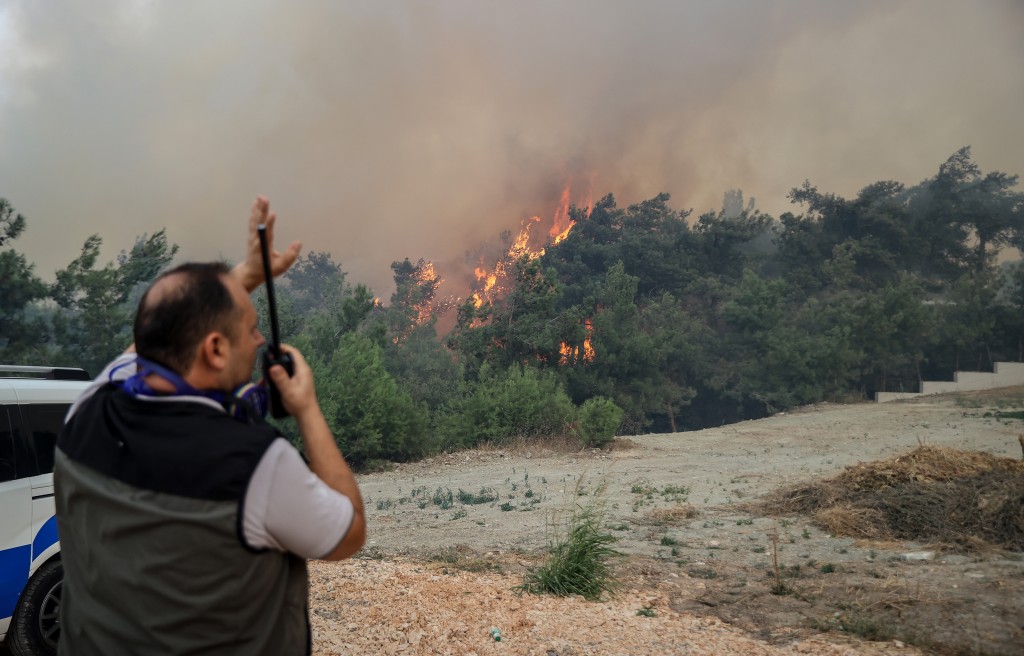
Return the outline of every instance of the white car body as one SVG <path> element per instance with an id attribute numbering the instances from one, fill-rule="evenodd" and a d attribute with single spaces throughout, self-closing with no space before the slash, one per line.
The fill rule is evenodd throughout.
<path id="1" fill-rule="evenodd" d="M 59 556 L 60 547 L 57 536 L 52 468 L 56 435 L 71 404 L 88 385 L 89 381 L 32 379 L 21 377 L 3 378 L 7 374 L 0 368 L 0 519 L 0 642 L 6 636 L 23 590 L 31 578 L 42 565 Z"/>

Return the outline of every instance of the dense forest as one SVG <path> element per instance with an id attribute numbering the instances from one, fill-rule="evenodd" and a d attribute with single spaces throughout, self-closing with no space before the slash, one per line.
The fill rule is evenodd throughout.
<path id="1" fill-rule="evenodd" d="M 541 252 L 523 252 L 510 232 L 503 235 L 505 259 L 493 268 L 503 279 L 480 275 L 480 287 L 464 301 L 438 297 L 441 280 L 428 261 L 393 262 L 395 293 L 383 303 L 366 286 L 353 283 L 327 252 L 307 252 L 276 287 L 283 338 L 304 352 L 315 370 L 321 404 L 345 454 L 361 467 L 517 437 L 575 436 L 588 445 L 603 446 L 615 434 L 692 429 L 764 416 L 806 403 L 868 399 L 875 391 L 916 391 L 920 380 L 949 378 L 955 370 L 986 370 L 997 360 L 1021 361 L 1024 348 L 1024 270 L 1019 259 L 998 257 L 1004 250 L 1024 248 L 1024 194 L 1016 191 L 1017 175 L 982 172 L 965 147 L 939 166 L 935 175 L 912 187 L 893 181 L 874 182 L 849 200 L 805 182 L 788 194 L 795 210 L 774 218 L 755 209 L 737 190 L 726 194 L 721 211 L 696 217 L 671 207 L 666 193 L 623 209 L 610 194 L 588 207 L 570 207 L 571 230 Z M 100 236 L 89 237 L 78 256 L 47 285 L 12 244 L 27 224 L 9 202 L 0 198 L 0 363 L 78 366 L 95 373 L 130 341 L 131 320 L 141 291 L 178 253 L 164 231 L 141 237 L 113 262 L 99 266 Z M 264 295 L 253 297 L 264 316 Z"/>

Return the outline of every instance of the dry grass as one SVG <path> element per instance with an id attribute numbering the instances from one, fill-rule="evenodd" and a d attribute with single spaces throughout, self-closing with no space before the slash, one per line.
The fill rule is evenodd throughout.
<path id="1" fill-rule="evenodd" d="M 895 539 L 932 541 L 957 549 L 971 551 L 993 546 L 1019 551 L 1024 549 L 1024 461 L 940 447 L 922 446 L 898 457 L 848 467 L 836 477 L 811 484 L 783 489 L 772 494 L 762 505 L 762 510 L 771 514 L 798 513 L 812 515 L 818 525 L 834 534 L 866 539 Z"/>
<path id="2" fill-rule="evenodd" d="M 677 526 L 682 524 L 687 520 L 697 517 L 699 513 L 695 507 L 688 503 L 684 503 L 668 508 L 660 508 L 652 510 L 636 523 L 658 526 Z"/>

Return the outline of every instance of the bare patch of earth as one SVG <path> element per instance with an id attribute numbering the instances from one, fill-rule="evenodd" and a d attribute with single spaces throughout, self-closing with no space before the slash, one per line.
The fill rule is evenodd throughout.
<path id="1" fill-rule="evenodd" d="M 312 604 L 317 653 L 483 653 L 547 654 L 792 653 L 913 653 L 912 643 L 932 654 L 1020 654 L 1024 638 L 1024 555 L 996 550 L 964 555 L 945 552 L 935 545 L 906 542 L 865 542 L 827 534 L 801 516 L 771 518 L 749 513 L 749 502 L 776 488 L 836 474 L 849 464 L 886 458 L 926 444 L 1020 458 L 1024 421 L 997 416 L 997 412 L 1024 406 L 1024 387 L 931 397 L 887 404 L 822 405 L 764 419 L 695 432 L 631 437 L 610 451 L 562 452 L 527 446 L 443 455 L 360 478 L 370 523 L 368 548 L 354 562 L 314 565 Z M 563 534 L 562 523 L 572 503 L 603 505 L 606 529 L 617 537 L 619 593 L 600 603 L 514 594 L 526 571 L 541 561 L 546 545 Z M 488 632 L 492 624 L 504 631 L 503 641 L 495 644 Z"/>

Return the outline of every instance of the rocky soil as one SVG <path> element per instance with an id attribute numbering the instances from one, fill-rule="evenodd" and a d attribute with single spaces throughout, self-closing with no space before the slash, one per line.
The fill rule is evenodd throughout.
<path id="1" fill-rule="evenodd" d="M 371 522 L 368 545 L 359 558 L 339 564 L 315 563 L 311 569 L 315 654 L 407 653 L 412 654 L 650 654 L 901 653 L 1022 654 L 1024 642 L 1024 555 L 992 549 L 965 555 L 943 551 L 941 546 L 906 542 L 867 542 L 829 535 L 801 516 L 767 517 L 750 510 L 750 502 L 778 487 L 836 474 L 848 465 L 890 457 L 925 443 L 1020 458 L 1024 422 L 997 414 L 1024 406 L 1024 387 L 884 404 L 821 405 L 766 419 L 701 431 L 620 439 L 611 452 L 547 449 L 529 444 L 445 455 L 359 478 Z M 542 558 L 547 545 L 564 534 L 564 521 L 573 504 L 602 506 L 607 530 L 617 537 L 619 593 L 600 602 L 520 594 L 513 590 Z M 490 628 L 500 629 L 502 641 L 493 641 Z M 771 593 L 781 579 L 786 594 Z"/>

